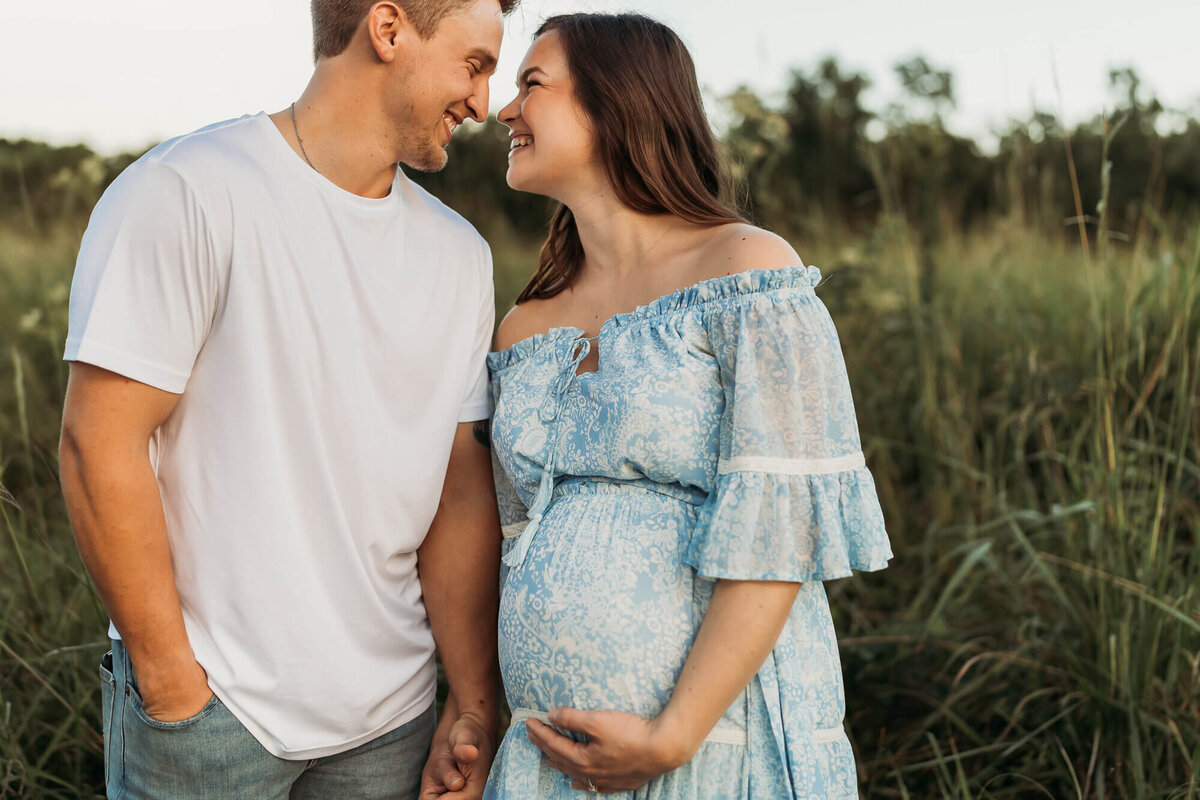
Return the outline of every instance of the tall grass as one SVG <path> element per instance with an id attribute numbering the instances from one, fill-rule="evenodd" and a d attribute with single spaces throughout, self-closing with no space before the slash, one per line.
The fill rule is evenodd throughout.
<path id="1" fill-rule="evenodd" d="M 903 222 L 889 218 L 867 237 L 832 234 L 798 242 L 805 259 L 826 269 L 819 293 L 835 314 L 849 367 L 867 453 L 884 504 L 897 556 L 890 570 L 829 585 L 842 643 L 851 734 L 858 752 L 864 796 L 875 798 L 1200 798 L 1200 620 L 1197 536 L 1200 531 L 1200 317 L 1200 231 L 1165 231 L 1123 249 L 1096 248 L 1090 257 L 1068 239 L 1048 239 L 999 220 L 989 229 L 924 243 Z M 40 235 L 0 229 L 0 716 L 0 796 L 89 797 L 103 791 L 96 664 L 104 648 L 104 616 L 75 552 L 56 481 L 56 440 L 66 371 L 60 359 L 66 324 L 66 295 L 80 227 L 66 225 Z M 512 241 L 496 248 L 500 311 L 504 311 L 528 275 L 536 247 Z"/>
<path id="2" fill-rule="evenodd" d="M 68 286 L 80 230 L 72 225 L 36 237 L 0 228 L 0 796 L 84 798 L 102 793 L 102 748 L 98 730 L 99 706 L 97 664 L 106 646 L 104 613 L 88 581 L 75 548 L 57 486 L 56 442 L 66 371 L 60 360 L 65 335 Z"/>
<path id="3" fill-rule="evenodd" d="M 836 587 L 833 604 L 841 611 L 848 698 L 868 795 L 882 797 L 1197 798 L 1200 761 L 1200 569 L 1195 548 L 1200 527 L 1200 320 L 1194 310 L 1200 293 L 1200 231 L 1152 251 L 1130 251 L 1102 261 L 1006 227 L 920 248 L 903 225 L 893 224 L 851 252 L 820 254 L 835 267 L 822 293 L 836 307 L 869 455 L 897 546 L 893 569 Z"/>

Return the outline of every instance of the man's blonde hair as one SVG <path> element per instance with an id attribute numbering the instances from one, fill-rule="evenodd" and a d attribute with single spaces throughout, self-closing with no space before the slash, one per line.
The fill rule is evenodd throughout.
<path id="1" fill-rule="evenodd" d="M 377 0 L 311 0 L 314 58 L 336 56 L 345 50 L 369 10 Z M 447 15 L 468 5 L 475 0 L 396 0 L 420 36 L 427 39 L 434 35 L 439 24 Z M 520 0 L 498 0 L 502 13 L 509 14 Z"/>

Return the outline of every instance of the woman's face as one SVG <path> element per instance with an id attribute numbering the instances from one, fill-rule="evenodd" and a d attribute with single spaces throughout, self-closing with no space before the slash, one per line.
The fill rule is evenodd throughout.
<path id="1" fill-rule="evenodd" d="M 549 196 L 565 202 L 565 195 L 585 185 L 590 176 L 602 174 L 594 149 L 586 115 L 576 102 L 570 73 L 558 33 L 552 29 L 535 40 L 521 65 L 518 78 L 518 94 L 498 115 L 498 119 L 511 129 L 507 183 L 513 189 Z"/>

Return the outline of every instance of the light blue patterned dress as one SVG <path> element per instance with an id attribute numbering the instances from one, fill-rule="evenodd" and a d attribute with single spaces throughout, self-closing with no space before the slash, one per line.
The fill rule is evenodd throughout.
<path id="1" fill-rule="evenodd" d="M 759 270 L 708 280 L 607 320 L 599 332 L 599 371 L 575 375 L 591 343 L 578 328 L 556 328 L 489 355 L 494 412 L 492 432 L 495 475 L 504 532 L 498 655 L 513 722 L 498 751 L 484 797 L 507 800 L 581 797 L 528 739 L 522 721 L 557 706 L 625 711 L 654 718 L 668 701 L 719 578 L 801 582 L 802 587 L 779 640 L 756 677 L 723 717 L 691 762 L 617 798 L 676 800 L 857 798 L 856 769 L 843 725 L 844 697 L 836 638 L 822 581 L 885 567 L 891 553 L 872 477 L 865 466 L 840 343 L 826 308 L 813 291 L 821 276 L 815 267 L 794 266 L 776 271 Z"/>

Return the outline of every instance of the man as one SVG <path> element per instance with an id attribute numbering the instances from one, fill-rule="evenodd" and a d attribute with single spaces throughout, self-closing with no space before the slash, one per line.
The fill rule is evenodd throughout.
<path id="1" fill-rule="evenodd" d="M 488 415 L 484 359 L 493 329 L 490 251 L 469 224 L 406 179 L 396 162 L 421 170 L 441 169 L 453 131 L 466 118 L 483 121 L 505 15 L 517 0 L 312 0 L 316 69 L 302 97 L 288 110 L 227 121 L 166 142 L 132 165 L 101 198 L 83 239 L 72 290 L 66 358 L 71 363 L 60 452 L 63 486 L 78 545 L 113 622 L 113 649 L 101 665 L 108 795 L 126 798 L 415 798 L 432 739 L 423 796 L 479 797 L 496 737 L 495 625 L 499 538 L 488 454 L 471 429 Z M 435 639 L 452 693 L 435 731 Z"/>

